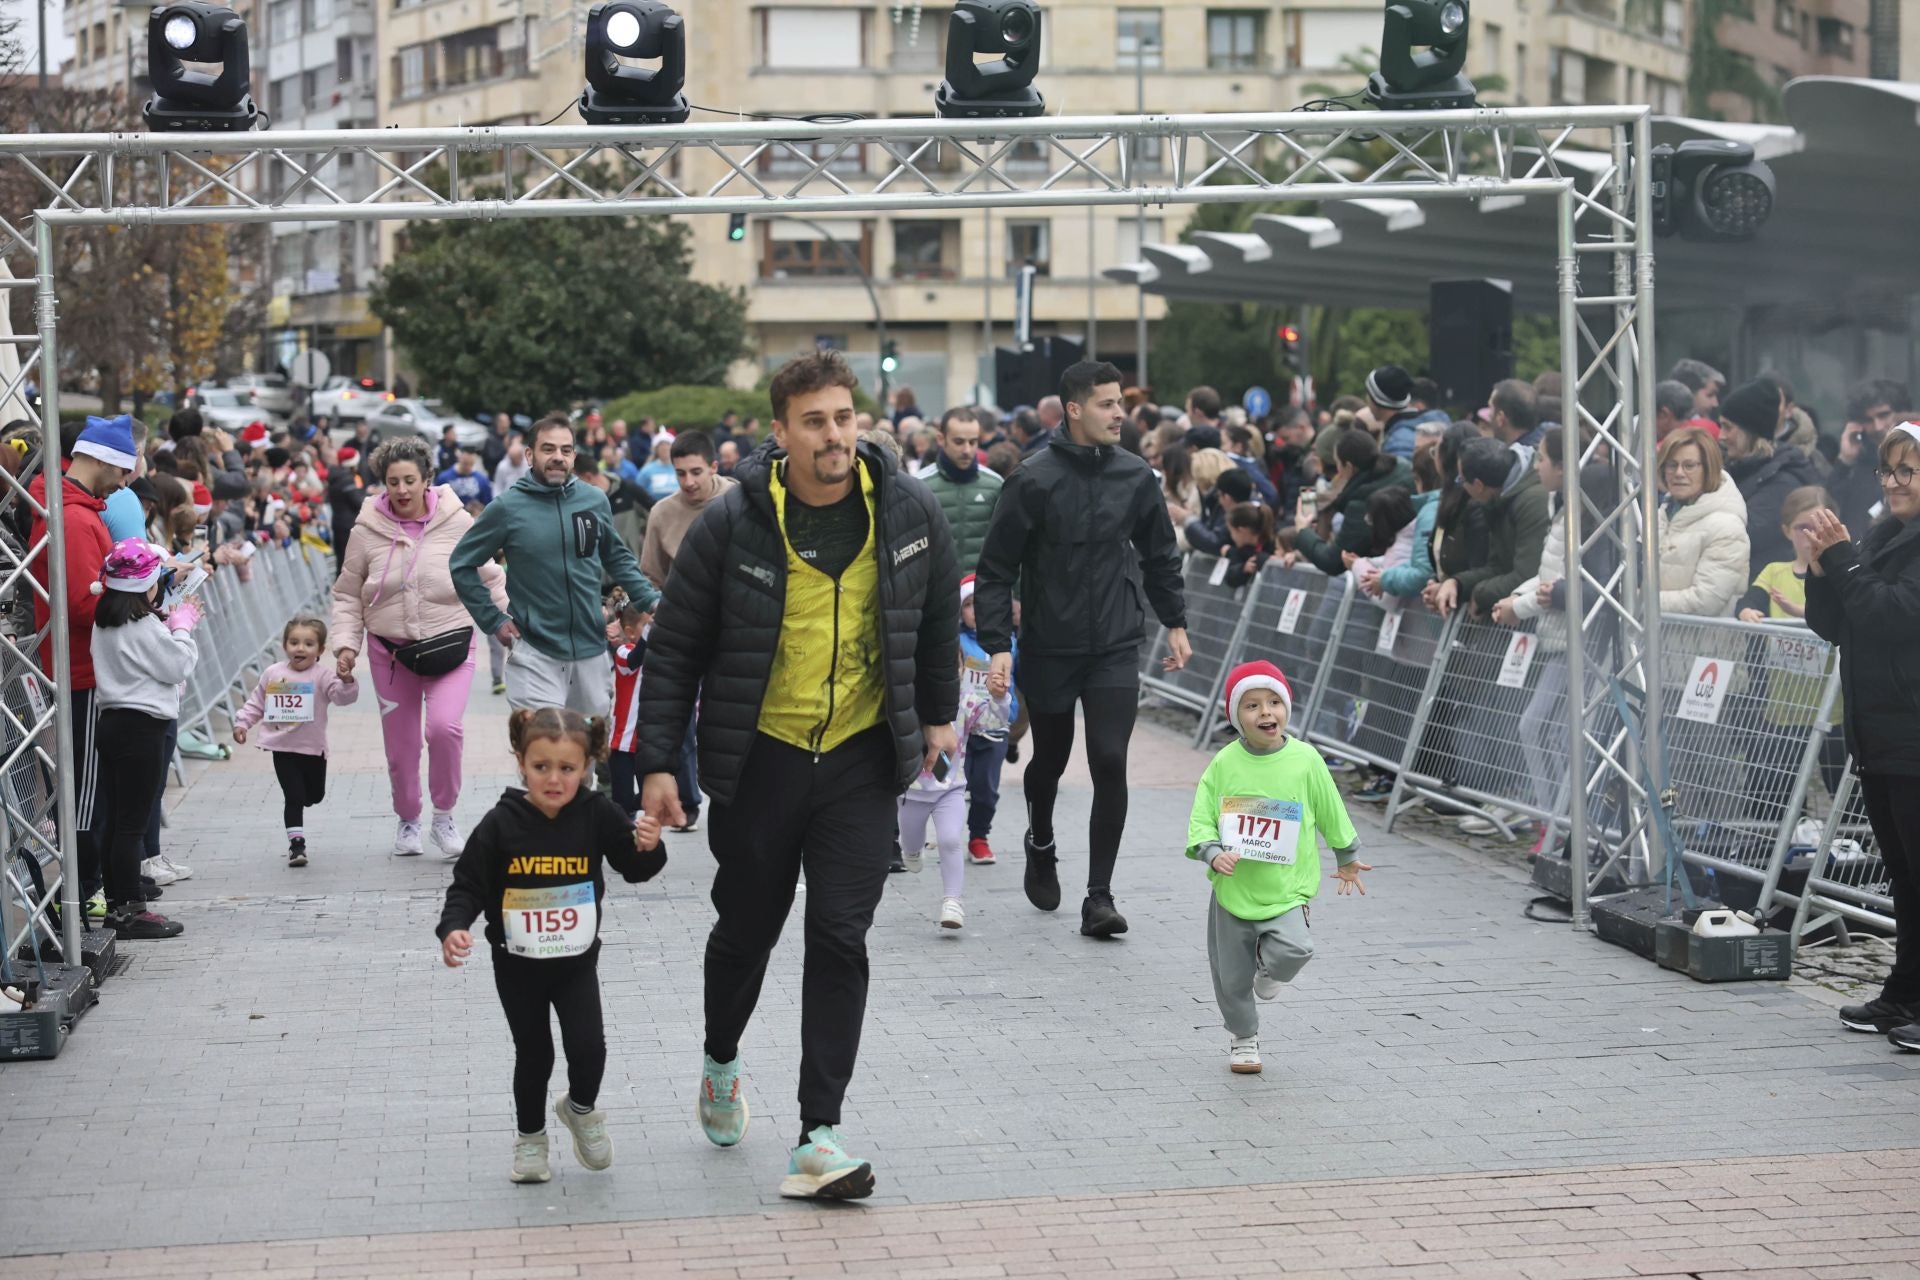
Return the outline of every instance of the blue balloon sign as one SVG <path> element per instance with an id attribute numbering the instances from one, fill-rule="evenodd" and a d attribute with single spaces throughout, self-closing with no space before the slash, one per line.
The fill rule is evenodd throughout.
<path id="1" fill-rule="evenodd" d="M 1247 389 L 1242 396 L 1242 406 L 1252 418 L 1258 419 L 1268 414 L 1272 407 L 1272 399 L 1270 393 L 1262 387 L 1255 386 Z"/>

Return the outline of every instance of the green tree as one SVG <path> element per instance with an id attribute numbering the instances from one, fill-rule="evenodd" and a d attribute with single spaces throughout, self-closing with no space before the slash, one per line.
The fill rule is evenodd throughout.
<path id="1" fill-rule="evenodd" d="M 441 222 L 410 226 L 406 245 L 383 271 L 368 300 L 432 392 L 464 412 L 505 405 L 533 414 L 588 397 L 681 384 L 715 384 L 746 347 L 744 295 L 693 281 L 688 229 L 661 219 L 552 219 L 493 222 Z"/>

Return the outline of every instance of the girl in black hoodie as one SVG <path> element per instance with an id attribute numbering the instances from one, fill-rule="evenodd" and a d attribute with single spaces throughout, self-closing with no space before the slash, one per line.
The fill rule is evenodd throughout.
<path id="1" fill-rule="evenodd" d="M 657 820 L 645 815 L 631 820 L 604 792 L 580 789 L 594 762 L 605 757 L 607 725 L 564 708 L 518 709 L 510 717 L 510 739 L 526 788 L 510 788 L 471 834 L 455 867 L 438 928 L 444 963 L 458 968 L 472 951 L 471 923 L 484 914 L 497 990 L 515 1043 L 514 1092 L 518 1123 L 511 1178 L 518 1183 L 545 1183 L 550 1177 L 544 1117 L 545 1092 L 555 1062 L 548 1009 L 557 1013 L 567 1057 L 569 1089 L 556 1100 L 553 1110 L 572 1135 L 576 1156 L 586 1168 L 605 1169 L 613 1159 L 603 1113 L 594 1108 L 606 1061 L 597 965 L 600 906 L 606 891 L 603 862 L 631 883 L 650 879 L 666 864 Z"/>

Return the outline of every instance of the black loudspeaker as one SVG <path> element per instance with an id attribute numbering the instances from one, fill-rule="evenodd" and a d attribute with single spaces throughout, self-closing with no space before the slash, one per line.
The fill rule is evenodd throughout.
<path id="1" fill-rule="evenodd" d="M 1059 395 L 1061 378 L 1068 367 L 1084 359 L 1084 343 L 1057 336 L 1035 337 L 1032 350 L 1024 351 L 1005 347 L 997 348 L 995 354 L 996 402 L 1002 409 L 1009 410 L 1022 405 L 1033 407 L 1048 395 Z"/>
<path id="2" fill-rule="evenodd" d="M 1430 286 L 1430 375 L 1440 386 L 1442 404 L 1462 417 L 1487 404 L 1493 384 L 1513 376 L 1511 287 L 1506 281 L 1478 280 L 1433 281 Z"/>

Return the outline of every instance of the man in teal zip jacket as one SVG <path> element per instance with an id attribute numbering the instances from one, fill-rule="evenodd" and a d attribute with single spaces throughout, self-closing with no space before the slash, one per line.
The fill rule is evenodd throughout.
<path id="1" fill-rule="evenodd" d="M 456 592 L 478 626 L 510 648 L 504 674 L 511 707 L 565 706 L 588 716 L 606 716 L 611 706 L 611 678 L 600 592 L 603 570 L 643 612 L 653 612 L 660 596 L 614 528 L 609 500 L 602 490 L 573 479 L 575 439 L 567 418 L 555 414 L 538 422 L 532 430 L 532 470 L 487 506 L 455 548 L 449 565 Z M 480 567 L 504 550 L 510 614 L 503 614 L 492 602 L 479 574 Z"/>

